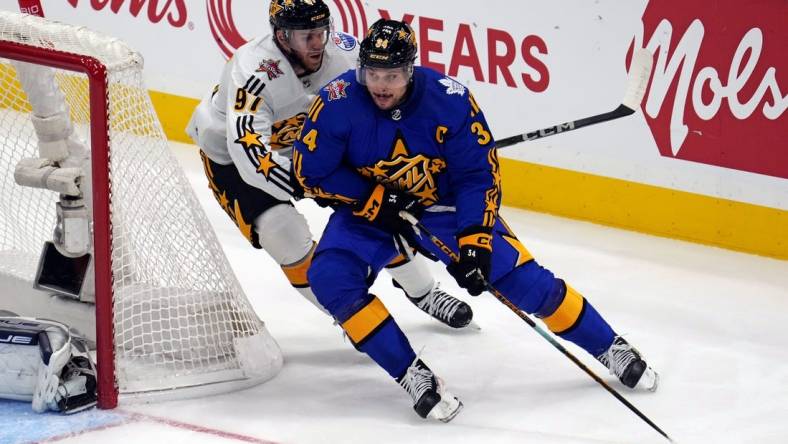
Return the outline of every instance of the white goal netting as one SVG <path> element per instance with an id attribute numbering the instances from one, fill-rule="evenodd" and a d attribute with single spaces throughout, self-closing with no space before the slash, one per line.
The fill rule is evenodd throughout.
<path id="1" fill-rule="evenodd" d="M 87 30 L 34 17 L 0 11 L 0 289 L 4 278 L 31 282 L 32 286 L 44 242 L 52 239 L 58 194 L 53 191 L 20 186 L 14 182 L 14 168 L 21 159 L 39 157 L 38 139 L 30 115 L 65 110 L 74 128 L 74 134 L 91 150 L 91 125 L 87 75 L 58 68 L 23 65 L 9 59 L 4 49 L 11 42 L 39 48 L 41 64 L 51 59 L 49 51 L 83 54 L 99 60 L 107 69 L 108 97 L 109 183 L 93 183 L 85 189 L 107 190 L 110 203 L 111 225 L 112 305 L 114 332 L 115 378 L 120 394 L 169 393 L 173 389 L 191 388 L 198 392 L 211 392 L 210 386 L 247 386 L 270 378 L 281 368 L 281 353 L 245 297 L 188 182 L 170 150 L 142 79 L 142 58 L 122 42 Z M 96 287 L 96 298 L 104 290 Z"/>

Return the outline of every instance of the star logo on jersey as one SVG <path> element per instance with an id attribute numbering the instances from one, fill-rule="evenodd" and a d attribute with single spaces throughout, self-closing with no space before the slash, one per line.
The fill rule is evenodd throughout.
<path id="1" fill-rule="evenodd" d="M 361 174 L 378 182 L 409 193 L 420 198 L 420 202 L 428 207 L 438 201 L 436 175 L 446 168 L 445 160 L 439 159 L 433 159 L 421 154 L 411 155 L 404 136 L 398 130 L 388 160 L 380 160 L 370 167 L 360 169 Z"/>
<path id="2" fill-rule="evenodd" d="M 347 97 L 347 89 L 350 83 L 342 79 L 338 79 L 329 83 L 324 89 L 328 94 L 328 100 L 330 101 L 342 99 Z"/>
<path id="3" fill-rule="evenodd" d="M 266 74 L 269 81 L 277 78 L 285 74 L 279 66 L 282 60 L 265 59 L 261 61 L 259 67 L 254 72 L 262 72 Z"/>
<path id="4" fill-rule="evenodd" d="M 438 81 L 446 87 L 446 94 L 449 95 L 455 94 L 463 96 L 466 90 L 464 86 L 452 79 L 448 77 L 446 77 Z"/>
<path id="5" fill-rule="evenodd" d="M 267 179 L 269 176 L 272 168 L 276 167 L 277 165 L 272 159 L 272 153 L 268 151 L 264 156 L 258 155 L 257 156 L 258 165 L 256 171 L 258 173 L 262 173 Z"/>
<path id="6" fill-rule="evenodd" d="M 253 131 L 244 128 L 244 133 L 237 139 L 233 142 L 242 144 L 245 149 L 249 149 L 251 147 L 263 147 L 264 145 L 261 140 L 261 135 Z"/>

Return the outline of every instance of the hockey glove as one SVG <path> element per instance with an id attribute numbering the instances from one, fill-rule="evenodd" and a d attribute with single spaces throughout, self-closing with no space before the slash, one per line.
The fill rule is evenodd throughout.
<path id="1" fill-rule="evenodd" d="M 406 211 L 418 218 L 425 208 L 419 203 L 418 198 L 401 191 L 389 190 L 379 183 L 373 189 L 368 198 L 354 211 L 354 215 L 364 218 L 373 224 L 386 231 L 392 233 L 408 233 L 412 231 L 411 225 L 399 216 L 400 211 Z"/>
<path id="2" fill-rule="evenodd" d="M 459 253 L 459 260 L 447 266 L 447 270 L 461 287 L 465 288 L 471 296 L 477 296 L 487 289 L 491 263 L 492 248 L 491 243 L 492 237 L 490 228 L 475 226 L 465 230 L 458 235 Z"/>

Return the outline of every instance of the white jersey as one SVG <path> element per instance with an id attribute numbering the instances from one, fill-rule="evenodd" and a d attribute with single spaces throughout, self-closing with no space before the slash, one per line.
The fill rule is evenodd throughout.
<path id="1" fill-rule="evenodd" d="M 306 115 L 307 108 L 318 91 L 332 79 L 356 66 L 358 45 L 354 37 L 340 32 L 332 32 L 329 37 L 320 69 L 310 75 L 298 77 L 285 56 L 275 44 L 272 35 L 254 39 L 239 48 L 225 66 L 220 84 L 200 102 L 189 123 L 186 131 L 211 160 L 222 165 L 234 164 L 245 182 L 281 200 L 290 200 L 293 190 L 289 180 L 292 146 Z"/>

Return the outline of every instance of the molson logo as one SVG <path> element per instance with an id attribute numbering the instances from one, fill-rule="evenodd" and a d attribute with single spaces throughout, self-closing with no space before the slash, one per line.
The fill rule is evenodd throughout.
<path id="1" fill-rule="evenodd" d="M 494 84 L 502 83 L 511 88 L 523 87 L 534 92 L 544 92 L 549 85 L 549 69 L 542 59 L 548 52 L 547 43 L 537 35 L 519 36 L 510 31 L 492 28 L 473 30 L 476 26 L 469 23 L 458 23 L 455 28 L 449 28 L 443 19 L 405 13 L 400 18 L 418 30 L 419 64 L 456 77 L 461 69 L 472 74 L 476 81 Z M 206 0 L 210 28 L 214 38 L 223 54 L 229 58 L 235 50 L 247 41 L 238 30 L 233 19 L 233 0 Z M 360 0 L 325 0 L 329 7 L 336 29 L 362 40 L 370 23 L 378 18 L 369 20 Z M 395 18 L 387 9 L 377 9 L 380 18 Z M 480 56 L 478 46 L 487 50 L 487 57 Z M 447 56 L 448 65 L 437 61 L 442 56 Z M 479 38 L 483 32 L 485 38 Z"/>
<path id="2" fill-rule="evenodd" d="M 662 156 L 670 157 L 784 178 L 788 178 L 788 151 L 785 138 L 788 127 L 784 115 L 788 102 L 780 87 L 788 84 L 788 60 L 784 53 L 788 30 L 781 2 L 758 2 L 746 5 L 733 1 L 718 1 L 712 9 L 704 0 L 687 0 L 678 8 L 669 8 L 666 2 L 650 2 L 643 16 L 644 34 L 647 48 L 655 54 L 654 69 L 648 95 L 642 106 L 645 116 Z"/>
<path id="3" fill-rule="evenodd" d="M 88 4 L 96 11 L 102 11 L 108 6 L 113 13 L 118 14 L 122 8 L 126 8 L 132 16 L 136 17 L 145 9 L 148 20 L 153 23 L 158 23 L 165 19 L 172 26 L 178 28 L 182 27 L 187 23 L 188 15 L 186 5 L 186 0 L 82 0 L 83 3 Z M 70 5 L 75 8 L 80 4 L 80 0 L 66 0 Z"/>

